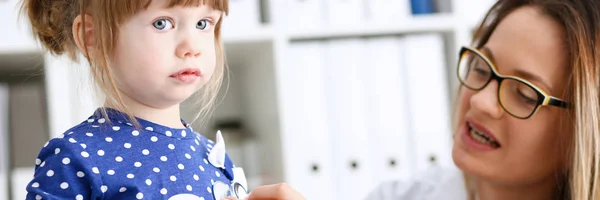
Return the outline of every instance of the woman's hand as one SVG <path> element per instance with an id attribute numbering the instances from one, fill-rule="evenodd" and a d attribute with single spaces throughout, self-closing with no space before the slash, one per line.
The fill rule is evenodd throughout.
<path id="1" fill-rule="evenodd" d="M 246 200 L 305 200 L 305 198 L 298 192 L 285 183 L 281 183 L 279 184 L 268 185 L 257 187 L 251 192 Z M 235 200 L 233 199 L 229 198 L 231 200 Z"/>

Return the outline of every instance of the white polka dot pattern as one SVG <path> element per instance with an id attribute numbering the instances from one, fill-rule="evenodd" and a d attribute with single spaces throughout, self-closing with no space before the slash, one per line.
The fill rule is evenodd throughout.
<path id="1" fill-rule="evenodd" d="M 60 184 L 60 188 L 64 189 L 62 190 L 69 188 L 69 184 L 67 182 L 63 182 Z"/>
<path id="2" fill-rule="evenodd" d="M 125 118 L 115 115 L 109 115 L 109 118 L 94 117 L 85 120 L 82 124 L 47 142 L 35 160 L 36 174 L 27 187 L 28 199 L 46 199 L 48 195 L 56 194 L 73 199 L 99 199 L 107 197 L 112 197 L 118 199 L 165 199 L 180 194 L 193 194 L 203 199 L 212 199 L 212 185 L 215 180 L 228 182 L 230 178 L 227 171 L 213 166 L 208 160 L 207 155 L 214 144 L 189 128 L 185 129 L 175 129 L 162 126 L 146 121 L 140 120 L 141 129 L 137 129 Z M 231 163 L 228 156 L 227 161 Z"/>

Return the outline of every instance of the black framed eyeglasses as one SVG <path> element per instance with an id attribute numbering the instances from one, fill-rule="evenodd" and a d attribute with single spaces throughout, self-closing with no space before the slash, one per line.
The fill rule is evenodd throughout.
<path id="1" fill-rule="evenodd" d="M 498 81 L 498 101 L 503 109 L 508 113 L 513 116 L 520 119 L 526 119 L 530 117 L 542 106 L 555 106 L 565 108 L 569 107 L 568 103 L 556 97 L 551 96 L 536 86 L 524 79 L 517 77 L 500 75 L 495 66 L 486 56 L 479 51 L 475 49 L 467 47 L 462 47 L 459 54 L 460 57 L 458 62 L 457 73 L 459 79 L 462 85 L 472 90 L 479 91 L 486 87 L 492 80 Z"/>

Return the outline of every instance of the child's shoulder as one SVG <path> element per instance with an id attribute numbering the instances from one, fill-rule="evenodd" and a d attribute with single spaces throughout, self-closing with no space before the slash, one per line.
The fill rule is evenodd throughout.
<path id="1" fill-rule="evenodd" d="M 65 140 L 71 143 L 77 144 L 84 142 L 96 142 L 102 140 L 107 142 L 111 142 L 111 136 L 120 135 L 124 135 L 118 133 L 129 132 L 133 132 L 134 128 L 130 126 L 124 125 L 119 122 L 109 121 L 103 118 L 93 118 L 91 117 L 86 120 L 75 126 L 68 129 L 62 134 L 51 140 Z"/>
<path id="2" fill-rule="evenodd" d="M 49 139 L 42 147 L 38 156 L 38 160 L 51 156 L 50 154 L 57 154 L 57 155 L 61 152 L 64 154 L 80 154 L 84 157 L 90 156 L 85 151 L 90 146 L 94 146 L 101 143 L 103 141 L 107 141 L 106 137 L 93 137 L 100 135 L 105 135 L 106 133 L 100 125 L 93 123 L 90 119 L 89 123 L 86 119 L 86 121 L 79 124 L 71 128 L 59 135 Z M 37 160 L 37 164 L 40 164 Z"/>
<path id="3" fill-rule="evenodd" d="M 466 199 L 466 192 L 463 174 L 458 170 L 454 168 L 449 168 L 434 166 L 424 172 L 419 174 L 413 178 L 408 180 L 396 180 L 383 182 L 373 191 L 369 195 L 367 199 L 396 200 L 411 200 L 448 199 Z"/>

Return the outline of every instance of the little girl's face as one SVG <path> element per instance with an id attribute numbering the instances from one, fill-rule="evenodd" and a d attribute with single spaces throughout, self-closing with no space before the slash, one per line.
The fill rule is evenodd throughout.
<path id="1" fill-rule="evenodd" d="M 147 9 L 141 11 L 122 24 L 119 28 L 115 53 L 111 65 L 117 86 L 124 97 L 153 108 L 166 108 L 174 106 L 180 103 L 197 91 L 211 78 L 216 65 L 215 34 L 214 27 L 221 15 L 221 11 L 215 10 L 208 6 L 203 5 L 198 7 L 185 7 L 179 6 L 168 8 L 168 0 L 153 0 Z"/>

